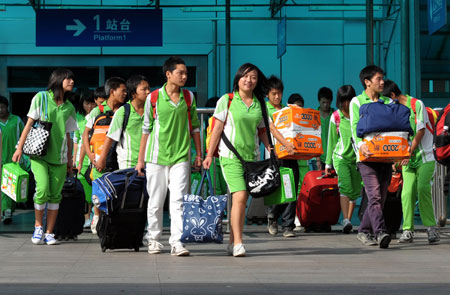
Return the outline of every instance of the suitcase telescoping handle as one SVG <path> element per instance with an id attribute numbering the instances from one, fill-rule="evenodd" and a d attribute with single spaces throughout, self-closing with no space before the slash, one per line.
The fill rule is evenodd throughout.
<path id="1" fill-rule="evenodd" d="M 133 169 L 128 172 L 127 172 L 126 176 L 124 193 L 123 194 L 122 198 L 121 209 L 123 209 L 125 205 L 126 198 L 129 186 L 130 186 L 138 175 L 138 171 Z M 144 193 L 145 187 L 142 191 L 140 203 L 139 208 L 141 208 L 143 204 L 144 197 Z M 144 171 L 143 171 L 144 173 L 146 172 Z"/>

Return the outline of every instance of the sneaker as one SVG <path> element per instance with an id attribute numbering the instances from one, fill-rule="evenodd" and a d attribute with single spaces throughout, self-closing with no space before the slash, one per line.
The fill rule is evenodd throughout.
<path id="1" fill-rule="evenodd" d="M 162 249 L 163 249 L 163 245 L 160 243 L 156 241 L 152 241 L 148 243 L 148 253 L 151 254 L 157 254 L 161 253 Z"/>
<path id="2" fill-rule="evenodd" d="M 42 243 L 43 231 L 43 227 L 41 226 L 36 226 L 32 237 L 31 239 L 32 243 L 37 245 Z"/>
<path id="3" fill-rule="evenodd" d="M 377 243 L 370 234 L 362 232 L 361 232 L 357 234 L 357 239 L 364 245 L 368 246 L 372 246 L 377 245 Z"/>
<path id="4" fill-rule="evenodd" d="M 428 240 L 429 244 L 435 243 L 440 241 L 440 235 L 438 230 L 434 227 L 429 227 L 427 228 L 427 232 Z"/>
<path id="5" fill-rule="evenodd" d="M 352 231 L 353 227 L 351 223 L 348 219 L 344 219 L 343 222 L 343 233 L 348 234 Z"/>
<path id="6" fill-rule="evenodd" d="M 48 245 L 57 245 L 58 243 L 59 242 L 55 239 L 55 235 L 52 233 L 46 233 L 45 235 L 44 242 Z"/>
<path id="7" fill-rule="evenodd" d="M 12 222 L 12 213 L 11 209 L 7 209 L 3 212 L 2 221 L 5 225 L 11 224 Z"/>
<path id="8" fill-rule="evenodd" d="M 412 243 L 413 241 L 414 234 L 413 232 L 408 230 L 404 230 L 400 238 L 399 237 L 398 243 Z"/>
<path id="9" fill-rule="evenodd" d="M 92 234 L 95 234 L 93 235 L 97 234 L 97 230 L 96 229 L 99 218 L 99 216 L 95 215 L 94 215 L 92 219 L 92 222 L 90 227 L 91 227 Z"/>
<path id="10" fill-rule="evenodd" d="M 390 235 L 384 232 L 379 232 L 377 236 L 377 244 L 378 244 L 380 248 L 388 248 L 391 241 L 391 239 Z"/>
<path id="11" fill-rule="evenodd" d="M 289 228 L 285 228 L 287 229 L 284 229 L 283 233 L 283 237 L 287 238 L 291 237 L 295 237 L 296 236 L 293 230 Z"/>
<path id="12" fill-rule="evenodd" d="M 242 244 L 236 244 L 233 248 L 233 256 L 236 257 L 244 257 L 246 255 L 246 251 L 244 245 Z"/>
<path id="13" fill-rule="evenodd" d="M 91 224 L 91 220 L 90 219 L 86 219 L 84 224 L 83 227 L 85 229 L 89 229 Z"/>
<path id="14" fill-rule="evenodd" d="M 230 256 L 234 255 L 233 254 L 233 244 L 228 244 L 227 247 L 227 254 Z"/>
<path id="15" fill-rule="evenodd" d="M 189 256 L 190 254 L 189 250 L 186 249 L 183 244 L 177 244 L 179 245 L 172 246 L 171 251 L 171 255 L 174 256 Z"/>
<path id="16" fill-rule="evenodd" d="M 277 235 L 278 231 L 278 225 L 277 221 L 269 218 L 268 221 L 268 225 L 267 227 L 270 235 L 274 236 Z"/>
<path id="17" fill-rule="evenodd" d="M 296 226 L 293 231 L 297 233 L 304 232 L 304 228 L 301 226 Z"/>

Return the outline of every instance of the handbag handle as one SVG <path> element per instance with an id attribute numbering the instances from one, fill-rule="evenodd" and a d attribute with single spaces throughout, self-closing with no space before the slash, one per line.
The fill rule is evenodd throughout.
<path id="1" fill-rule="evenodd" d="M 209 169 L 205 169 L 201 179 L 200 184 L 197 190 L 196 195 L 200 196 L 201 190 L 203 186 L 205 178 L 206 177 L 208 181 L 208 187 L 211 195 L 212 193 L 213 195 L 213 190 L 211 177 L 210 174 Z"/>
<path id="2" fill-rule="evenodd" d="M 48 119 L 48 103 L 47 92 L 45 91 L 41 91 L 41 95 L 40 110 L 40 114 L 39 116 L 40 120 L 42 116 L 44 113 L 44 121 L 47 121 Z M 45 104 L 45 114 L 43 109 L 44 107 L 44 102 Z"/>

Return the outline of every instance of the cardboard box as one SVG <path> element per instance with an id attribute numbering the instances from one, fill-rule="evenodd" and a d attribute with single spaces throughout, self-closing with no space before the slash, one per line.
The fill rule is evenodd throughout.
<path id="1" fill-rule="evenodd" d="M 302 108 L 295 105 L 290 105 L 274 113 L 274 124 L 277 129 L 283 136 L 286 140 L 294 144 L 295 150 L 295 155 L 289 155 L 285 149 L 280 143 L 276 142 L 275 147 L 275 151 L 280 159 L 284 159 L 307 160 L 319 156 L 323 153 L 321 136 L 320 115 L 319 111 L 307 108 Z"/>
<path id="2" fill-rule="evenodd" d="M 309 132 L 316 131 L 320 132 L 320 112 L 309 108 L 302 108 L 295 105 L 290 105 L 282 109 L 274 113 L 273 112 L 274 123 L 275 127 L 279 130 L 288 129 L 293 131 L 302 132 Z"/>
<path id="3" fill-rule="evenodd" d="M 364 162 L 396 162 L 410 157 L 409 148 L 408 136 L 408 132 L 382 132 L 380 133 L 371 133 L 367 135 L 363 138 L 363 142 L 365 142 L 369 148 L 369 151 L 374 154 L 370 157 L 366 157 L 359 151 L 360 160 Z"/>
<path id="4" fill-rule="evenodd" d="M 311 132 L 307 132 L 299 133 L 295 131 L 289 130 L 288 131 L 284 130 L 282 133 L 283 137 L 288 141 L 294 144 L 294 155 L 289 155 L 286 150 L 284 146 L 277 142 L 276 141 L 275 147 L 275 151 L 279 159 L 283 159 L 306 160 L 319 156 L 323 154 L 322 141 L 320 132 L 315 131 Z"/>

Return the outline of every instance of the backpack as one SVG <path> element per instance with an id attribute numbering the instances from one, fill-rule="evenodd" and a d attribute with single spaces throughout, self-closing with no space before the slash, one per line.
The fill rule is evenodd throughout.
<path id="1" fill-rule="evenodd" d="M 426 127 L 430 132 L 433 135 L 436 123 L 436 121 L 438 116 L 438 112 L 432 109 L 433 108 L 426 107 L 426 109 L 430 123 L 425 125 L 427 126 Z M 416 103 L 418 99 L 414 98 L 411 98 L 411 107 L 415 115 L 415 121 L 417 125 Z"/>
<path id="2" fill-rule="evenodd" d="M 193 94 L 192 92 L 186 89 L 182 89 L 185 102 L 187 106 L 188 119 L 189 125 L 189 131 L 192 132 L 191 111 L 191 109 Z M 156 119 L 156 103 L 159 96 L 159 89 L 157 89 L 150 93 L 150 100 L 153 112 L 153 119 Z"/>
<path id="3" fill-rule="evenodd" d="M 111 122 L 114 115 L 114 112 L 111 110 L 104 112 L 104 106 L 100 104 L 99 108 L 101 113 L 95 118 L 93 126 L 89 133 L 89 142 L 91 146 L 97 160 L 101 155 L 103 146 L 107 136 Z M 110 172 L 114 171 L 118 169 L 117 152 L 116 153 L 117 142 L 114 142 L 109 151 L 107 156 L 105 170 L 106 172 Z M 119 140 L 120 143 L 128 122 L 130 114 L 130 106 L 127 102 L 124 106 L 124 118 L 122 131 Z"/>
<path id="4" fill-rule="evenodd" d="M 206 142 L 206 151 L 208 151 L 208 149 L 211 137 L 212 132 L 214 128 L 216 119 L 213 115 L 209 120 L 209 124 L 207 129 Z M 228 93 L 229 101 L 228 99 L 227 111 L 230 107 L 231 103 L 234 96 L 234 93 Z M 218 158 L 219 156 L 218 149 L 218 145 L 217 145 L 215 150 L 213 156 Z M 225 120 L 224 125 L 226 121 L 227 120 Z M 228 117 L 228 112 L 227 115 Z"/>
<path id="5" fill-rule="evenodd" d="M 436 161 L 445 166 L 450 166 L 450 104 L 445 107 L 445 109 L 441 111 L 439 116 L 437 119 L 433 135 L 433 151 Z"/>
<path id="6" fill-rule="evenodd" d="M 410 109 L 407 107 L 397 102 L 386 104 L 384 104 L 384 100 L 380 99 L 376 102 L 368 103 L 361 106 L 359 111 L 360 115 L 360 119 L 357 124 L 357 137 L 363 138 L 366 134 L 374 132 L 389 132 L 393 131 L 402 132 L 407 132 L 411 135 L 414 134 L 409 122 L 410 114 Z"/>
<path id="7" fill-rule="evenodd" d="M 333 112 L 333 116 L 335 121 L 337 133 L 339 137 L 339 132 L 340 118 L 341 120 L 340 115 L 338 110 L 337 110 Z"/>

